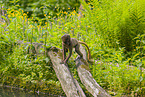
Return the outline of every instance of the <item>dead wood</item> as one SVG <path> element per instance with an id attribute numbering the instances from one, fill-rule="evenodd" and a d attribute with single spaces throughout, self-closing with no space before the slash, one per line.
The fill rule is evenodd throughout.
<path id="1" fill-rule="evenodd" d="M 62 59 L 62 53 L 60 49 L 53 47 L 49 49 L 48 52 L 48 56 L 50 57 L 52 64 L 53 62 L 53 67 L 60 82 L 64 91 L 67 96 L 68 97 L 86 97 L 83 91 L 79 85 L 79 84 L 76 79 L 74 79 L 67 65 L 63 64 L 60 64 L 60 63 Z"/>
<path id="2" fill-rule="evenodd" d="M 86 97 L 86 95 L 84 93 L 77 80 L 73 78 L 73 76 L 69 69 L 67 65 L 63 64 L 60 64 L 60 63 L 62 59 L 62 51 L 56 47 L 46 48 L 46 52 L 51 61 L 56 74 L 66 95 L 68 97 Z M 83 54 L 83 59 L 76 59 L 76 65 L 78 73 L 79 76 L 81 81 L 88 91 L 95 97 L 112 97 L 101 87 L 100 86 L 95 80 L 92 76 L 90 72 L 88 71 L 90 71 L 88 63 L 86 60 L 87 56 L 86 57 L 87 53 L 84 47 L 82 46 L 80 46 L 80 50 Z M 44 44 L 40 43 L 29 43 L 31 42 L 24 43 L 21 41 L 20 41 L 16 44 L 24 44 L 24 47 L 26 44 L 26 46 L 31 44 L 31 46 L 29 49 L 28 47 L 29 51 L 28 53 L 40 54 L 44 55 L 44 53 L 39 52 L 40 49 L 45 47 Z"/>
<path id="3" fill-rule="evenodd" d="M 87 53 L 84 47 L 80 46 L 81 52 L 82 50 L 83 56 L 85 58 L 81 59 L 76 59 L 76 62 L 78 74 L 80 78 L 81 81 L 88 91 L 95 97 L 112 97 L 98 84 L 92 76 L 90 72 L 89 71 L 89 67 L 88 62 L 86 62 L 87 55 L 86 57 Z"/>

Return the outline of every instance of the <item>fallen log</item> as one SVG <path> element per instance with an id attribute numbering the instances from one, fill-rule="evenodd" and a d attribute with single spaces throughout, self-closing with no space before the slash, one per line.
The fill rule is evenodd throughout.
<path id="1" fill-rule="evenodd" d="M 60 63 L 62 59 L 62 54 L 61 50 L 54 47 L 50 48 L 48 51 L 48 55 L 50 58 L 53 65 L 53 69 L 54 69 L 58 78 L 65 93 L 67 97 L 86 97 L 82 89 L 79 85 L 79 84 L 76 79 L 74 79 L 67 65 L 61 64 Z"/>
<path id="2" fill-rule="evenodd" d="M 48 57 L 49 57 L 51 61 L 56 74 L 66 95 L 68 97 L 86 97 L 86 95 L 84 93 L 77 80 L 73 78 L 73 76 L 69 69 L 67 65 L 63 64 L 60 64 L 60 63 L 62 59 L 62 51 L 59 49 L 55 47 L 50 47 L 52 48 L 47 48 L 45 52 Z M 78 73 L 79 76 L 81 81 L 88 91 L 95 97 L 111 97 L 103 88 L 99 86 L 99 85 L 92 76 L 90 72 L 89 71 L 88 63 L 86 57 L 87 59 L 87 53 L 84 47 L 82 46 L 80 46 L 81 51 L 83 55 L 83 58 L 79 59 L 78 57 L 75 61 L 76 61 L 76 65 Z M 41 55 L 42 53 L 44 56 L 44 52 L 39 52 L 40 49 L 45 47 L 44 44 L 40 43 L 31 43 L 30 47 L 28 51 L 30 51 L 27 53 L 32 53 Z M 30 43 L 31 42 L 23 43 L 22 41 L 17 43 L 20 44 L 29 45 Z"/>
<path id="3" fill-rule="evenodd" d="M 89 71 L 89 66 L 87 61 L 86 63 L 87 55 L 86 57 L 87 53 L 84 47 L 80 46 L 80 48 L 83 53 L 83 59 L 76 59 L 75 62 L 76 60 L 77 71 L 80 79 L 82 83 L 91 94 L 95 97 L 112 97 L 98 84 L 92 76 L 90 72 Z"/>

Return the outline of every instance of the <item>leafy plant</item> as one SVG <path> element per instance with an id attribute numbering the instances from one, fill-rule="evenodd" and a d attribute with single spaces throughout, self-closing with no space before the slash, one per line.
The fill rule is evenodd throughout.
<path id="1" fill-rule="evenodd" d="M 94 0 L 90 0 L 88 4 L 81 2 L 84 6 L 83 15 L 81 18 L 78 18 L 79 15 L 76 10 L 71 11 L 73 12 L 58 10 L 58 14 L 57 18 L 51 16 L 51 12 L 49 11 L 46 10 L 52 10 L 44 6 L 44 2 L 36 1 L 33 2 L 32 5 L 36 4 L 35 8 L 39 7 L 41 8 L 35 11 L 41 12 L 40 11 L 44 14 L 43 18 L 38 18 L 36 12 L 33 13 L 32 17 L 28 17 L 28 13 L 23 12 L 27 10 L 18 9 L 20 10 L 15 10 L 15 6 L 11 6 L 11 8 L 7 9 L 7 14 L 1 17 L 3 19 L 8 17 L 9 22 L 8 24 L 4 22 L 0 23 L 0 36 L 0 46 L 1 44 L 0 53 L 0 73 L 2 77 L 0 81 L 1 83 L 15 86 L 19 85 L 20 87 L 27 88 L 34 90 L 51 91 L 55 93 L 63 94 L 60 85 L 52 68 L 49 64 L 49 59 L 44 56 L 34 56 L 25 53 L 29 46 L 19 45 L 21 46 L 16 45 L 16 42 L 23 41 L 24 43 L 28 42 L 32 43 L 33 42 L 43 43 L 47 46 L 53 46 L 61 48 L 61 36 L 66 33 L 70 34 L 74 38 L 87 43 L 91 50 L 92 60 L 93 58 L 94 62 L 92 66 L 90 66 L 93 76 L 100 85 L 108 91 L 111 95 L 120 96 L 126 95 L 133 96 L 140 96 L 145 94 L 144 92 L 145 80 L 144 82 L 145 77 L 144 66 L 145 62 L 144 51 L 145 47 L 144 46 L 144 18 L 145 6 L 144 8 L 145 1 L 141 0 L 106 0 L 100 1 Z M 19 0 L 10 2 L 16 5 L 20 2 L 27 2 L 25 1 L 17 1 Z M 51 2 L 53 7 L 55 6 L 54 2 L 60 2 L 55 0 Z M 76 72 L 72 65 L 71 70 L 74 70 L 75 76 L 77 77 Z M 64 5 L 57 5 L 56 3 L 56 8 Z M 41 49 L 42 53 L 45 50 Z M 54 89 L 57 86 L 58 90 Z M 75 55 L 71 57 L 74 59 Z"/>

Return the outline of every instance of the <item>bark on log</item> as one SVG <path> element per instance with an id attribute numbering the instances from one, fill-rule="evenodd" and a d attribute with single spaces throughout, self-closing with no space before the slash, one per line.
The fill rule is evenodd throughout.
<path id="1" fill-rule="evenodd" d="M 62 59 L 62 53 L 60 49 L 54 47 L 50 47 L 52 48 L 47 49 L 47 54 L 51 60 L 51 61 L 53 64 L 53 69 L 54 69 L 59 80 L 64 91 L 67 96 L 68 97 L 86 97 L 82 89 L 79 85 L 79 84 L 76 79 L 74 79 L 68 67 L 69 66 L 63 65 L 65 64 L 60 64 L 60 63 Z M 28 50 L 26 50 L 27 52 L 25 53 L 38 54 L 36 55 L 44 54 L 44 52 L 42 52 L 38 51 L 42 48 L 44 48 L 44 44 L 40 43 L 31 43 L 29 42 L 23 43 L 23 41 L 18 41 L 17 43 L 18 45 L 23 44 L 25 46 L 29 45 Z M 33 45 L 30 45 L 31 44 Z"/>
<path id="2" fill-rule="evenodd" d="M 73 78 L 72 74 L 69 69 L 67 65 L 61 64 L 60 63 L 62 59 L 62 51 L 59 49 L 55 47 L 50 47 L 52 48 L 47 49 L 47 54 L 51 60 L 51 61 L 53 65 L 53 69 L 54 69 L 59 80 L 65 93 L 67 97 L 86 97 L 82 89 L 79 85 L 79 84 L 76 79 Z M 81 81 L 89 92 L 95 97 L 111 97 L 104 89 L 99 86 L 99 85 L 94 79 L 89 71 L 88 62 L 86 61 L 87 57 L 87 53 L 84 47 L 80 45 L 80 50 L 83 54 L 83 59 L 76 59 L 76 65 L 78 73 L 79 76 Z M 29 48 L 28 47 L 29 51 L 28 53 L 39 54 L 44 54 L 44 52 L 40 52 L 38 51 L 42 48 L 44 48 L 44 44 L 40 43 L 34 43 L 26 42 L 28 43 L 23 43 L 23 41 L 20 41 L 16 43 L 19 44 L 17 45 L 22 44 L 27 45 L 32 44 L 33 47 Z"/>
<path id="3" fill-rule="evenodd" d="M 48 50 L 48 56 L 50 57 L 52 64 L 53 62 L 53 67 L 60 82 L 64 91 L 67 96 L 68 97 L 86 97 L 82 89 L 79 85 L 79 84 L 76 79 L 74 79 L 68 67 L 69 66 L 63 65 L 65 64 L 60 64 L 60 63 L 62 59 L 62 54 L 61 50 L 54 47 L 52 47 L 52 48 Z"/>
<path id="4" fill-rule="evenodd" d="M 80 78 L 81 81 L 88 91 L 95 97 L 112 97 L 101 87 L 100 86 L 95 80 L 92 76 L 88 69 L 89 67 L 88 63 L 86 61 L 87 55 L 86 57 L 87 53 L 84 47 L 80 46 L 81 52 L 83 52 L 83 57 L 85 58 L 81 59 L 76 59 L 76 62 L 78 74 Z"/>

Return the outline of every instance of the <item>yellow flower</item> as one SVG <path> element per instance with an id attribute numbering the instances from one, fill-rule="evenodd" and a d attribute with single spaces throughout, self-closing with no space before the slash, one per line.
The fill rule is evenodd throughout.
<path id="1" fill-rule="evenodd" d="M 81 14 L 78 14 L 78 18 L 80 15 Z"/>
<path id="2" fill-rule="evenodd" d="M 23 16 L 26 16 L 26 13 L 24 13 Z"/>
<path id="3" fill-rule="evenodd" d="M 13 11 L 12 15 L 14 18 L 15 15 Z"/>
<path id="4" fill-rule="evenodd" d="M 8 15 L 9 18 L 11 15 Z"/>
<path id="5" fill-rule="evenodd" d="M 73 12 L 76 13 L 75 9 Z"/>
<path id="6" fill-rule="evenodd" d="M 21 15 L 22 21 L 24 19 L 23 15 L 22 17 Z"/>
<path id="7" fill-rule="evenodd" d="M 46 14 L 43 15 L 46 17 Z"/>
<path id="8" fill-rule="evenodd" d="M 64 13 L 65 14 L 67 14 L 66 10 Z"/>
<path id="9" fill-rule="evenodd" d="M 17 16 L 18 16 L 18 14 L 14 14 Z"/>
<path id="10" fill-rule="evenodd" d="M 43 22 L 40 22 L 40 26 L 42 23 Z"/>
<path id="11" fill-rule="evenodd" d="M 23 13 L 24 13 L 23 9 L 22 12 Z"/>
<path id="12" fill-rule="evenodd" d="M 15 10 L 16 13 L 19 11 Z"/>
<path id="13" fill-rule="evenodd" d="M 68 9 L 70 9 L 69 7 Z"/>

